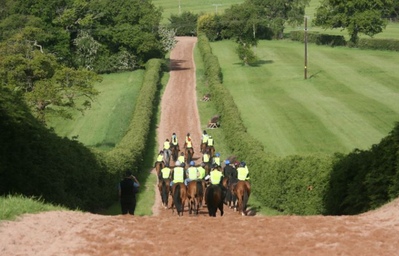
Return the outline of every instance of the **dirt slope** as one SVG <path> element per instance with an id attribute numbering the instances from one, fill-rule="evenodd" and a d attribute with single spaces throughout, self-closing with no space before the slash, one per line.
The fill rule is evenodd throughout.
<path id="1" fill-rule="evenodd" d="M 375 211 L 361 215 L 336 217 L 328 216 L 315 216 L 303 217 L 295 216 L 263 217 L 257 216 L 243 217 L 229 209 L 225 209 L 225 217 L 208 218 L 205 207 L 198 216 L 190 216 L 185 212 L 185 216 L 179 217 L 168 210 L 161 208 L 158 194 L 153 208 L 154 216 L 147 217 L 131 216 L 103 216 L 86 213 L 66 212 L 49 212 L 22 216 L 17 222 L 1 222 L 0 227 L 0 255 L 153 255 L 237 255 L 241 254 L 252 255 L 399 255 L 399 201 L 397 200 Z M 158 132 L 160 149 L 164 140 L 170 137 L 172 132 L 176 132 L 182 142 L 187 131 L 191 133 L 197 149 L 201 131 L 196 108 L 195 77 L 192 53 L 196 38 L 178 38 L 179 42 L 171 56 L 174 66 L 169 83 L 162 99 L 161 121 Z M 194 157 L 200 157 L 197 151 Z"/>

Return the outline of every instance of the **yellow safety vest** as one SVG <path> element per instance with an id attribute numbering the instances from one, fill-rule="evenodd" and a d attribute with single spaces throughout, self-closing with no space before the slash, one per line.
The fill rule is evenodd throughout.
<path id="1" fill-rule="evenodd" d="M 163 156 L 164 155 L 160 154 L 157 156 L 157 162 L 159 162 L 163 161 Z"/>
<path id="2" fill-rule="evenodd" d="M 208 141 L 209 135 L 203 135 L 202 138 L 202 143 L 207 143 Z"/>
<path id="3" fill-rule="evenodd" d="M 170 175 L 171 169 L 167 167 L 165 167 L 161 170 L 162 176 L 163 179 L 168 179 Z"/>
<path id="4" fill-rule="evenodd" d="M 180 163 L 184 163 L 185 161 L 185 157 L 184 156 L 180 156 L 179 155 L 178 160 Z"/>
<path id="5" fill-rule="evenodd" d="M 221 180 L 223 175 L 222 174 L 221 172 L 217 170 L 214 170 L 210 172 L 210 179 L 212 184 L 215 185 L 219 184 Z"/>
<path id="6" fill-rule="evenodd" d="M 172 144 L 176 146 L 178 143 L 177 135 L 174 139 L 172 136 L 171 140 Z"/>
<path id="7" fill-rule="evenodd" d="M 164 149 L 169 149 L 170 147 L 170 142 L 166 141 L 164 143 Z"/>
<path id="8" fill-rule="evenodd" d="M 182 182 L 184 182 L 184 171 L 183 167 L 176 167 L 174 168 L 173 177 L 173 183 Z"/>
<path id="9" fill-rule="evenodd" d="M 190 137 L 186 137 L 186 147 L 188 148 L 192 148 L 192 142 L 191 137 L 189 142 L 188 138 Z"/>
<path id="10" fill-rule="evenodd" d="M 220 165 L 220 157 L 214 157 L 214 163 L 216 163 L 219 167 Z"/>
<path id="11" fill-rule="evenodd" d="M 214 140 L 213 142 L 213 138 L 209 138 L 208 141 L 208 146 L 213 146 Z"/>
<path id="12" fill-rule="evenodd" d="M 204 154 L 203 157 L 203 162 L 205 163 L 209 163 L 210 158 L 209 154 Z"/>
<path id="13" fill-rule="evenodd" d="M 192 180 L 196 180 L 198 177 L 198 171 L 196 167 L 191 166 L 191 167 L 188 168 L 188 178 Z"/>
<path id="14" fill-rule="evenodd" d="M 204 179 L 204 178 L 206 174 L 206 170 L 201 166 L 197 168 L 199 172 L 199 179 Z"/>
<path id="15" fill-rule="evenodd" d="M 238 180 L 243 181 L 247 180 L 247 177 L 248 173 L 249 173 L 247 168 L 243 167 L 238 167 L 237 170 L 238 178 L 237 176 Z"/>

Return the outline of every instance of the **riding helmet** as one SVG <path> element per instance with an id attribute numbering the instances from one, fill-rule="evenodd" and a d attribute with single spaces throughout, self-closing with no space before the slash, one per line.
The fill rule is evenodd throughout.
<path id="1" fill-rule="evenodd" d="M 175 164 L 175 166 L 180 166 L 181 162 L 180 164 L 180 161 L 176 161 Z"/>
<path id="2" fill-rule="evenodd" d="M 245 167 L 246 165 L 246 163 L 244 161 L 240 163 L 240 166 Z"/>
<path id="3" fill-rule="evenodd" d="M 216 157 L 219 157 L 220 155 L 220 153 L 216 153 Z"/>
<path id="4" fill-rule="evenodd" d="M 230 162 L 227 158 L 225 161 L 226 166 L 227 165 L 231 164 L 230 163 Z"/>
<path id="5" fill-rule="evenodd" d="M 190 163 L 190 166 L 194 166 L 195 164 L 194 160 L 193 162 L 192 160 Z"/>

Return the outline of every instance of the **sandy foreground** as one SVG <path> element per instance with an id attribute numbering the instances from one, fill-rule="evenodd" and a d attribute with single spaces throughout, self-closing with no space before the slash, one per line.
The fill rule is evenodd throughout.
<path id="1" fill-rule="evenodd" d="M 0 222 L 0 255 L 164 255 L 399 255 L 399 199 L 392 202 L 374 211 L 355 216 L 279 216 L 273 217 L 255 216 L 243 216 L 226 207 L 224 216 L 212 218 L 207 215 L 207 209 L 203 208 L 198 216 L 190 216 L 186 210 L 183 217 L 179 217 L 169 209 L 162 208 L 158 192 L 153 209 L 153 216 L 106 216 L 68 211 L 57 211 L 23 215 L 16 221 Z M 197 109 L 197 99 L 203 96 L 195 94 L 195 67 L 193 61 L 193 48 L 196 42 L 195 37 L 179 37 L 177 46 L 171 54 L 172 70 L 169 82 L 162 99 L 162 108 L 161 119 L 158 129 L 159 149 L 164 141 L 175 131 L 182 142 L 186 133 L 190 132 L 197 148 L 201 132 Z M 201 155 L 196 151 L 193 158 L 200 159 Z M 179 102 L 179 108 L 174 103 L 177 98 Z"/>

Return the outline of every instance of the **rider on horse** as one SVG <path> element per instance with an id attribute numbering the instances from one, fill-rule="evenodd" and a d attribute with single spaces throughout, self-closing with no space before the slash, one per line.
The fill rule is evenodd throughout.
<path id="1" fill-rule="evenodd" d="M 155 163 L 156 166 L 156 163 L 160 162 L 164 162 L 163 161 L 164 154 L 162 150 L 161 150 L 158 155 Z"/>
<path id="2" fill-rule="evenodd" d="M 208 144 L 208 140 L 209 136 L 206 131 L 207 130 L 204 130 L 202 135 L 201 136 L 201 141 L 200 150 L 203 154 L 204 153 L 206 148 Z"/>
<path id="3" fill-rule="evenodd" d="M 204 165 L 208 165 L 212 164 L 210 162 L 210 157 L 209 150 L 206 150 L 202 157 L 203 164 L 204 163 L 206 164 Z"/>
<path id="4" fill-rule="evenodd" d="M 218 164 L 216 165 L 221 166 L 220 153 L 216 153 L 215 155 L 216 156 L 212 158 L 213 165 L 214 164 Z"/>
<path id="5" fill-rule="evenodd" d="M 181 162 L 179 163 L 185 162 L 185 159 L 184 152 L 181 152 L 179 157 L 178 157 L 177 161 Z"/>
<path id="6" fill-rule="evenodd" d="M 171 156 L 170 145 L 171 147 L 169 140 L 170 139 L 166 139 L 166 140 L 163 145 L 164 158 L 164 162 L 167 164 L 169 164 L 170 156 Z"/>
<path id="7" fill-rule="evenodd" d="M 171 138 L 171 142 L 172 146 L 175 146 L 178 150 L 179 146 L 178 143 L 178 139 L 176 133 L 173 133 Z"/>
<path id="8" fill-rule="evenodd" d="M 199 177 L 197 178 L 201 179 L 204 179 L 206 175 L 206 170 L 204 169 L 205 163 L 202 162 L 200 166 L 198 167 L 197 168 L 199 173 Z"/>
<path id="9" fill-rule="evenodd" d="M 237 176 L 238 180 L 243 181 L 248 181 L 249 179 L 249 172 L 248 167 L 247 167 L 245 162 L 241 162 L 240 165 L 241 166 L 237 168 Z"/>
<path id="10" fill-rule="evenodd" d="M 159 176 L 159 180 L 161 181 L 165 179 L 169 179 L 171 174 L 171 168 L 170 170 L 169 165 L 165 164 L 164 168 L 162 168 Z"/>
<path id="11" fill-rule="evenodd" d="M 223 175 L 221 171 L 219 171 L 218 166 L 215 164 L 214 163 L 212 170 L 209 175 L 210 177 L 210 183 L 213 185 L 217 185 L 222 189 L 223 197 L 223 202 L 227 192 L 226 188 L 222 185 L 222 183 Z"/>
<path id="12" fill-rule="evenodd" d="M 180 163 L 179 161 L 176 161 L 175 166 L 172 173 L 172 180 L 170 184 L 170 186 L 173 186 L 174 183 L 183 183 L 184 181 L 185 174 L 184 169 L 184 163 Z"/>
<path id="13" fill-rule="evenodd" d="M 197 168 L 195 166 L 195 162 L 193 161 L 190 162 L 190 166 L 186 171 L 186 177 L 187 177 L 184 182 L 186 186 L 187 186 L 190 181 L 197 180 L 199 177 L 199 172 Z"/>

